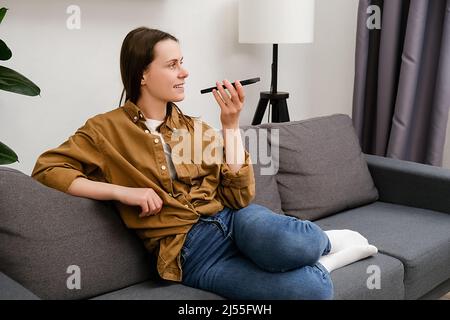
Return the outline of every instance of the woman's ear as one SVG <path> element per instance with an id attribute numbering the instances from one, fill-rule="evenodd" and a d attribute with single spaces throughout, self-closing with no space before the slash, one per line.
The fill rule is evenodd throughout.
<path id="1" fill-rule="evenodd" d="M 146 85 L 146 82 L 149 77 L 149 67 L 147 66 L 142 73 L 141 80 L 141 85 Z"/>

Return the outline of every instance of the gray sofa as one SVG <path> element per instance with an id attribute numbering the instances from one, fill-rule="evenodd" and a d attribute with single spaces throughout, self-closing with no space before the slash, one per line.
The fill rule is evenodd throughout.
<path id="1" fill-rule="evenodd" d="M 349 229 L 358 231 L 380 250 L 378 254 L 333 271 L 332 275 L 335 291 L 335 299 L 435 299 L 450 291 L 450 170 L 404 161 L 363 154 L 349 116 L 338 114 L 283 124 L 266 124 L 255 127 L 244 127 L 245 132 L 257 132 L 257 138 L 269 147 L 270 157 L 259 156 L 251 150 L 251 134 L 246 135 L 246 143 L 254 160 L 257 196 L 254 202 L 268 207 L 280 214 L 286 214 L 313 221 L 324 229 Z M 154 258 L 149 255 L 133 232 L 124 226 L 112 202 L 75 197 L 44 186 L 27 175 L 15 169 L 0 166 L 0 299 L 224 299 L 218 295 L 159 279 L 155 270 Z M 268 175 L 263 171 L 275 163 L 276 175 Z"/>

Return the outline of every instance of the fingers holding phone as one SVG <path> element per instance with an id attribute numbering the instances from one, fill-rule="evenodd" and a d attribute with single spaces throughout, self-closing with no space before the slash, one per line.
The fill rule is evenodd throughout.
<path id="1" fill-rule="evenodd" d="M 223 83 L 226 87 L 224 88 L 221 82 L 216 82 L 216 86 L 219 90 L 213 89 L 213 94 L 216 101 L 221 109 L 221 116 L 220 116 L 223 127 L 228 128 L 237 128 L 239 124 L 239 116 L 244 104 L 245 98 L 245 93 L 243 87 L 239 81 L 235 81 L 235 88 L 228 80 L 224 80 Z M 225 89 L 226 88 L 229 94 Z"/>

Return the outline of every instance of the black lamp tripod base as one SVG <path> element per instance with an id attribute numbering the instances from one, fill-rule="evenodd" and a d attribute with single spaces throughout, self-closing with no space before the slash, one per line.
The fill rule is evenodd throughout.
<path id="1" fill-rule="evenodd" d="M 283 122 L 288 122 L 290 121 L 287 104 L 287 100 L 289 97 L 289 93 L 284 92 L 280 92 L 272 93 L 267 91 L 260 93 L 260 99 L 251 125 L 256 125 L 261 124 L 264 115 L 268 104 L 272 105 L 272 122 L 278 123 Z"/>

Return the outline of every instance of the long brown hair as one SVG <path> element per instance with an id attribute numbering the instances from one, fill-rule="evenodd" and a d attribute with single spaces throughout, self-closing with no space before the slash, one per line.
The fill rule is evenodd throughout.
<path id="1" fill-rule="evenodd" d="M 179 42 L 177 38 L 166 32 L 156 29 L 152 29 L 145 27 L 139 27 L 129 32 L 126 36 L 122 44 L 120 55 L 120 65 L 121 77 L 124 88 L 120 97 L 119 106 L 121 105 L 124 94 L 125 94 L 125 101 L 129 100 L 136 104 L 140 96 L 141 79 L 145 70 L 154 59 L 155 55 L 154 50 L 155 45 L 160 41 L 168 39 Z M 167 105 L 166 115 L 170 115 L 172 106 L 176 108 L 189 128 L 191 124 L 188 117 L 184 115 L 178 107 L 173 103 L 169 102 Z"/>

